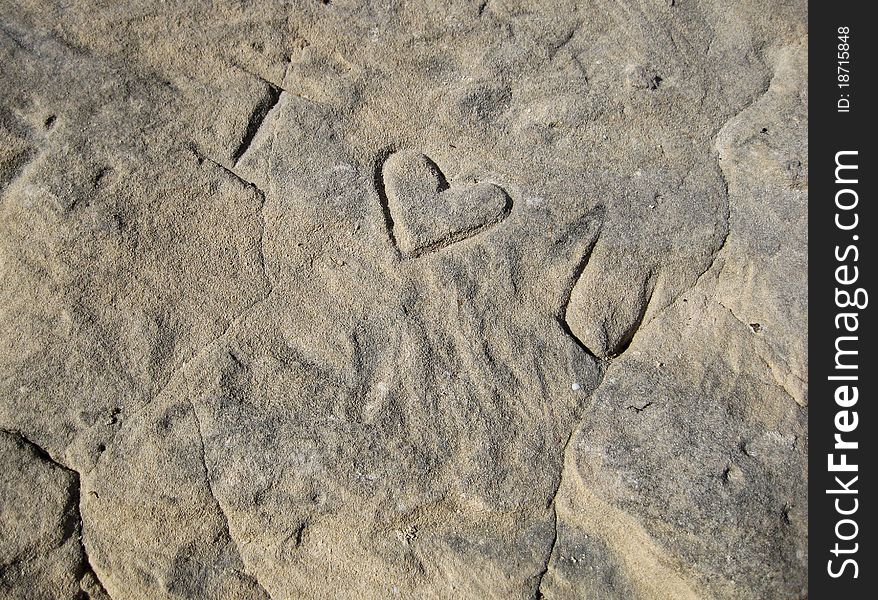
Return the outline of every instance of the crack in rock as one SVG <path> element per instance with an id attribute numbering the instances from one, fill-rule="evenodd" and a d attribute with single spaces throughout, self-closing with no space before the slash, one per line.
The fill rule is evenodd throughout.
<path id="1" fill-rule="evenodd" d="M 582 253 L 580 259 L 574 267 L 568 284 L 563 291 L 559 308 L 556 317 L 556 321 L 564 333 L 583 351 L 596 361 L 600 366 L 603 362 L 572 330 L 567 319 L 567 314 L 572 294 L 591 258 L 593 251 L 599 240 L 603 228 L 606 209 L 602 204 L 587 213 L 586 218 L 596 215 L 598 223 L 598 228 L 592 239 Z"/>
<path id="2" fill-rule="evenodd" d="M 212 478 L 207 462 L 206 446 L 204 440 L 203 431 L 200 418 L 194 403 L 191 397 L 188 381 L 184 375 L 185 384 L 185 388 L 187 392 L 187 400 L 191 408 L 197 431 L 201 453 L 201 462 L 208 492 L 213 500 L 223 521 L 223 532 L 225 536 L 234 547 L 242 564 L 242 568 L 241 573 L 255 584 L 265 595 L 268 600 L 271 600 L 271 595 L 255 575 L 248 573 L 244 565 L 244 560 L 240 545 L 231 533 L 230 523 L 227 515 L 213 488 Z"/>
<path id="3" fill-rule="evenodd" d="M 239 146 L 232 155 L 233 164 L 237 164 L 241 157 L 246 153 L 268 114 L 278 103 L 283 90 L 277 86 L 261 78 L 258 78 L 268 86 L 268 92 L 259 100 L 250 116 L 243 138 Z"/>
<path id="4" fill-rule="evenodd" d="M 548 571 L 553 560 L 559 536 L 558 528 L 559 524 L 559 520 L 556 501 L 563 483 L 563 478 L 567 452 L 570 444 L 578 427 L 572 429 L 566 440 L 561 452 L 561 465 L 557 485 L 548 506 L 551 507 L 553 514 L 553 534 L 543 567 L 537 575 L 536 583 L 534 592 L 532 596 L 533 600 L 542 600 L 544 597 L 541 587 L 545 576 Z"/>
<path id="5" fill-rule="evenodd" d="M 20 431 L 2 428 L 0 431 L 17 439 L 26 447 L 30 449 L 37 458 L 71 475 L 73 479 L 73 483 L 68 507 L 72 512 L 73 522 L 64 527 L 64 539 L 68 539 L 74 535 L 78 538 L 81 556 L 75 576 L 81 582 L 87 578 L 92 578 L 99 591 L 107 598 L 112 599 L 92 565 L 83 537 L 84 524 L 81 509 L 81 478 L 79 472 L 61 463 L 52 457 L 48 451 L 27 437 Z M 82 593 L 86 599 L 91 597 L 83 588 Z"/>
<path id="6" fill-rule="evenodd" d="M 274 289 L 274 281 L 267 268 L 265 256 L 265 232 L 266 222 L 262 212 L 266 203 L 266 194 L 259 186 L 232 170 L 209 157 L 203 155 L 193 146 L 189 148 L 193 153 L 200 164 L 207 162 L 215 166 L 223 172 L 241 183 L 246 187 L 251 188 L 255 191 L 260 203 L 258 210 L 253 214 L 258 214 L 260 218 L 260 230 L 258 244 L 258 258 L 260 267 L 268 289 L 263 298 L 254 302 L 257 303 L 266 300 L 271 294 Z M 246 312 L 252 306 L 246 308 L 241 312 Z"/>

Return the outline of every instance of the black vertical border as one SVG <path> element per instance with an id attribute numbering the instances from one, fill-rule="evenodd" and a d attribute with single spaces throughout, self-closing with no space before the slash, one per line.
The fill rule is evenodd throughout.
<path id="1" fill-rule="evenodd" d="M 878 366 L 874 360 L 876 296 L 872 296 L 877 266 L 875 259 L 876 212 L 878 168 L 873 111 L 878 110 L 874 82 L 878 68 L 875 55 L 875 41 L 878 36 L 873 4 L 868 2 L 809 2 L 809 396 L 809 597 L 852 600 L 878 597 L 878 565 L 876 561 L 875 502 L 876 413 L 875 409 Z M 836 475 L 847 481 L 846 473 L 829 473 L 827 454 L 841 451 L 833 449 L 838 407 L 833 396 L 839 383 L 827 380 L 835 371 L 836 337 L 845 333 L 836 330 L 835 315 L 849 310 L 835 306 L 836 272 L 841 263 L 836 260 L 836 246 L 841 253 L 851 243 L 858 247 L 859 261 L 845 261 L 859 268 L 858 281 L 847 288 L 863 287 L 870 294 L 868 306 L 859 312 L 859 327 L 857 335 L 857 371 L 859 396 L 857 404 L 847 410 L 857 411 L 858 423 L 856 430 L 843 436 L 860 444 L 857 450 L 847 451 L 849 462 L 857 464 L 858 511 L 850 517 L 858 523 L 858 535 L 849 542 L 839 542 L 842 547 L 859 544 L 856 554 L 834 556 L 836 522 L 845 517 L 836 512 L 834 499 L 842 497 L 842 509 L 851 506 L 853 495 L 828 495 L 827 490 L 837 488 Z M 849 186 L 835 184 L 836 152 L 857 150 L 858 182 L 855 187 L 859 200 L 856 210 L 860 222 L 855 231 L 842 231 L 836 225 L 835 193 Z M 849 27 L 850 75 L 850 88 L 838 87 L 838 27 Z M 854 580 L 851 564 L 838 579 L 828 575 L 829 559 L 837 569 L 847 556 L 857 561 L 858 577 Z M 838 112 L 838 99 L 849 98 L 851 112 Z M 853 527 L 848 523 L 841 531 L 847 536 Z"/>

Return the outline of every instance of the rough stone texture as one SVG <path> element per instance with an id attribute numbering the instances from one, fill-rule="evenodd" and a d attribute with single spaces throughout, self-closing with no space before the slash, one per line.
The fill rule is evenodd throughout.
<path id="1" fill-rule="evenodd" d="M 12 598 L 666 598 L 803 598 L 807 579 L 806 128 L 806 6 L 803 1 L 373 2 L 38 2 L 0 2 L 0 533 L 0 595 Z"/>
<path id="2" fill-rule="evenodd" d="M 105 591 L 92 570 L 82 542 L 83 524 L 79 509 L 81 488 L 78 474 L 60 465 L 41 449 L 20 435 L 2 430 L 0 435 L 0 541 L 0 588 L 7 594 L 34 599 L 77 598 L 81 597 L 108 598 Z"/>

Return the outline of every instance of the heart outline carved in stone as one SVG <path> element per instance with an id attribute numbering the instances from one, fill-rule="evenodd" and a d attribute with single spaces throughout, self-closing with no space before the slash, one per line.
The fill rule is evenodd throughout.
<path id="1" fill-rule="evenodd" d="M 376 170 L 376 182 L 391 238 L 397 249 L 406 258 L 415 258 L 444 248 L 474 236 L 504 220 L 511 212 L 513 201 L 504 189 L 492 183 L 480 182 L 468 185 L 450 185 L 437 165 L 427 155 L 411 150 L 385 153 Z"/>

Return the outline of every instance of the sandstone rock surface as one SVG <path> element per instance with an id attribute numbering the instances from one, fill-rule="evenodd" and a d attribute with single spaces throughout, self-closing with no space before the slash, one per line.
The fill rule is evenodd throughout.
<path id="1" fill-rule="evenodd" d="M 180 599 L 212 598 L 785 599 L 805 597 L 807 576 L 807 119 L 806 2 L 795 0 L 458 1 L 118 2 L 24 0 L 0 3 L 0 596 L 11 598 Z"/>

